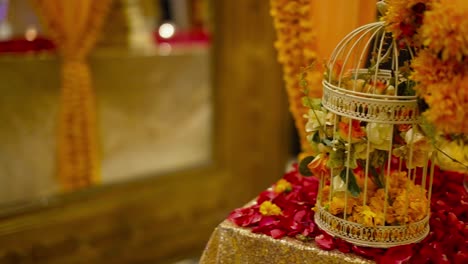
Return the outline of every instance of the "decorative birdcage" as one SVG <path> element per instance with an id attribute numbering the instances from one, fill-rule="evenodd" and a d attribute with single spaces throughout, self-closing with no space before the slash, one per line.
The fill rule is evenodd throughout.
<path id="1" fill-rule="evenodd" d="M 412 88 L 414 84 L 409 77 L 409 63 L 412 57 L 412 49 L 399 46 L 389 33 L 385 32 L 384 22 L 376 22 L 361 27 L 351 32 L 338 44 L 326 65 L 326 70 L 323 82 L 323 97 L 320 105 L 308 99 L 309 110 L 307 126 L 308 140 L 316 147 L 317 155 L 307 166 L 320 180 L 315 219 L 318 226 L 328 233 L 357 245 L 383 248 L 417 242 L 423 239 L 429 232 L 430 201 L 433 169 L 431 165 L 432 153 L 431 144 L 420 128 L 420 112 L 417 98 Z"/>

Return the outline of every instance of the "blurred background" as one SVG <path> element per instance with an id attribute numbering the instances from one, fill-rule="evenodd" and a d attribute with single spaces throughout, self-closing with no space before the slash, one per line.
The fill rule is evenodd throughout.
<path id="1" fill-rule="evenodd" d="M 280 71 L 273 45 L 275 37 L 268 1 L 148 0 L 115 0 L 111 2 L 98 39 L 86 59 L 90 67 L 92 87 L 95 96 L 100 170 L 99 179 L 90 184 L 64 188 L 58 171 L 57 140 L 61 109 L 68 107 L 61 96 L 62 67 L 67 59 L 50 23 L 38 7 L 38 1 L 22 0 L 0 0 L 0 263 L 196 263 L 211 232 L 227 215 L 229 211 L 246 203 L 260 191 L 280 177 L 297 144 L 288 110 Z"/>

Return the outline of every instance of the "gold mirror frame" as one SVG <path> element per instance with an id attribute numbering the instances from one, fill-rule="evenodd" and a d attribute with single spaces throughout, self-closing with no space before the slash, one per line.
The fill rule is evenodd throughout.
<path id="1" fill-rule="evenodd" d="M 273 45 L 275 37 L 267 1 L 241 0 L 237 1 L 212 1 L 214 26 L 214 33 L 212 60 L 214 107 L 213 161 L 201 167 L 156 177 L 149 177 L 125 183 L 94 187 L 83 191 L 52 197 L 46 201 L 38 201 L 0 212 L 0 263 L 40 263 L 163 263 L 199 255 L 214 227 L 226 217 L 229 211 L 249 201 L 260 191 L 281 177 L 289 153 L 291 125 L 281 73 Z"/>

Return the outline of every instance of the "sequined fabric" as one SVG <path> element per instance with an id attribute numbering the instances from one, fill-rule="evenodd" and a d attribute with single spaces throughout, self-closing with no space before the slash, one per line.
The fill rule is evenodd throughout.
<path id="1" fill-rule="evenodd" d="M 290 238 L 277 239 L 261 234 L 252 233 L 250 229 L 238 227 L 230 222 L 226 220 L 219 225 L 214 231 L 204 251 L 200 261 L 201 264 L 210 264 L 214 263 L 223 264 L 237 263 L 241 264 L 256 263 L 274 263 L 281 264 L 302 263 L 306 264 L 313 263 L 327 264 L 358 263 L 376 263 L 352 254 L 345 254 L 337 250 L 329 251 L 322 250 L 316 246 L 314 242 L 303 242 Z"/>

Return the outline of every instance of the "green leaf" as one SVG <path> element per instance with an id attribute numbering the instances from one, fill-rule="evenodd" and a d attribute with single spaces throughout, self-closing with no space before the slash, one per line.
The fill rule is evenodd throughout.
<path id="1" fill-rule="evenodd" d="M 311 161 L 315 159 L 315 157 L 313 156 L 308 156 L 306 157 L 300 161 L 299 166 L 299 171 L 301 175 L 306 176 L 312 176 L 312 172 L 310 170 L 307 166 Z"/>
<path id="2" fill-rule="evenodd" d="M 416 95 L 416 92 L 413 87 L 415 86 L 415 82 L 411 80 L 406 81 L 402 82 L 397 86 L 397 94 L 403 96 L 412 96 Z"/>
<path id="3" fill-rule="evenodd" d="M 382 181 L 380 176 L 375 168 L 376 167 L 370 166 L 369 169 L 371 174 L 373 178 L 372 178 L 374 183 L 380 188 L 384 188 L 384 185 Z"/>
<path id="4" fill-rule="evenodd" d="M 319 131 L 316 131 L 313 135 L 312 137 L 312 141 L 317 144 L 319 144 L 321 142 L 320 135 Z"/>
<path id="5" fill-rule="evenodd" d="M 345 167 L 345 169 L 341 171 L 340 176 L 342 180 L 346 183 L 346 176 L 347 170 L 349 170 L 348 180 L 347 187 L 348 185 L 348 190 L 351 194 L 354 197 L 358 197 L 361 191 L 358 185 L 357 184 L 355 176 L 351 169 L 347 169 Z"/>

